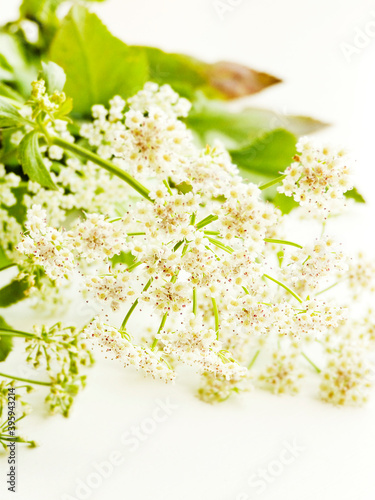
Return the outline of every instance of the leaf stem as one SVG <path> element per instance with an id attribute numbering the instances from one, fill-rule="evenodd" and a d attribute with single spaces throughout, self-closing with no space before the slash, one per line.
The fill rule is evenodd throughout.
<path id="1" fill-rule="evenodd" d="M 149 196 L 150 191 L 146 187 L 141 184 L 129 174 L 110 161 L 102 158 L 95 153 L 76 144 L 72 144 L 54 135 L 50 140 L 51 144 L 56 145 L 81 157 L 92 162 L 105 169 L 109 172 L 125 181 L 130 186 L 138 192 L 142 196 L 149 201 L 153 203 L 153 201 Z"/>
<path id="2" fill-rule="evenodd" d="M 216 215 L 212 215 L 212 214 L 199 221 L 195 226 L 198 230 L 204 227 L 212 222 L 217 220 L 218 218 L 218 216 Z"/>
<path id="3" fill-rule="evenodd" d="M 301 353 L 303 357 L 307 360 L 316 371 L 317 373 L 321 373 L 321 370 L 307 355 L 303 352 Z"/>
<path id="4" fill-rule="evenodd" d="M 139 298 L 137 298 L 133 303 L 129 309 L 121 325 L 120 330 L 125 330 L 126 325 L 131 315 L 137 306 L 139 301 Z M 150 286 L 153 280 L 152 276 L 143 288 L 143 292 L 147 290 Z"/>
<path id="5" fill-rule="evenodd" d="M 290 241 L 284 240 L 275 239 L 269 238 L 265 238 L 264 241 L 268 243 L 280 244 L 285 245 L 293 246 L 298 248 L 300 249 L 304 248 L 302 246 L 296 243 Z"/>
<path id="6" fill-rule="evenodd" d="M 301 303 L 303 303 L 303 301 L 300 296 L 288 287 L 288 286 L 272 277 L 266 274 L 263 275 L 263 276 L 268 279 L 272 281 L 277 284 L 283 288 L 287 291 L 295 298 Z"/>
<path id="7" fill-rule="evenodd" d="M 255 363 L 260 353 L 260 349 L 258 349 L 253 357 L 250 362 L 248 366 L 249 371 Z"/>
<path id="8" fill-rule="evenodd" d="M 333 284 L 322 290 L 316 293 L 315 296 L 317 296 L 335 287 L 339 284 L 346 280 L 348 278 L 344 278 L 340 280 L 339 280 Z"/>
<path id="9" fill-rule="evenodd" d="M 230 254 L 231 254 L 235 251 L 230 247 L 225 245 L 218 240 L 214 239 L 215 238 L 208 237 L 207 239 L 213 244 L 217 247 L 226 252 Z"/>
<path id="10" fill-rule="evenodd" d="M 173 193 L 169 184 L 167 180 L 163 180 L 163 183 L 167 189 L 169 194 L 170 194 L 172 197 Z"/>
<path id="11" fill-rule="evenodd" d="M 32 384 L 47 386 L 51 386 L 52 384 L 53 383 L 47 382 L 37 381 L 24 378 L 18 377 L 11 375 L 10 375 L 4 373 L 0 373 L 0 376 L 7 378 L 9 378 L 15 380 Z"/>
<path id="12" fill-rule="evenodd" d="M 196 289 L 194 286 L 193 291 L 193 313 L 196 317 L 197 311 L 197 302 Z"/>
<path id="13" fill-rule="evenodd" d="M 38 337 L 36 335 L 31 333 L 15 330 L 4 328 L 0 328 L 0 336 L 10 336 L 19 337 L 34 338 Z"/>
<path id="14" fill-rule="evenodd" d="M 216 338 L 218 341 L 219 337 L 219 316 L 217 304 L 216 300 L 213 296 L 212 298 L 212 302 L 214 315 L 215 321 L 215 326 Z"/>
<path id="15" fill-rule="evenodd" d="M 157 336 L 164 327 L 167 319 L 168 318 L 168 314 L 166 311 L 163 316 L 159 327 L 156 335 L 154 339 L 153 343 L 151 347 L 151 350 L 154 351 L 157 344 L 158 340 Z"/>
<path id="16" fill-rule="evenodd" d="M 275 185 L 279 183 L 287 176 L 284 174 L 280 176 L 271 181 L 260 186 L 259 187 L 260 190 L 264 190 Z"/>

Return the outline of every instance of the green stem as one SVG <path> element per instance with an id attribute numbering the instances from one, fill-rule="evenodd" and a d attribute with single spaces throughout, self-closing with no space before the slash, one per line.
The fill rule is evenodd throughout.
<path id="1" fill-rule="evenodd" d="M 260 190 L 264 190 L 277 184 L 281 182 L 286 176 L 285 174 L 278 177 L 271 181 L 260 186 L 259 187 Z"/>
<path id="2" fill-rule="evenodd" d="M 168 191 L 171 196 L 173 195 L 173 193 L 167 180 L 164 180 L 163 183 L 166 187 Z"/>
<path id="3" fill-rule="evenodd" d="M 0 441 L 16 442 L 17 443 L 28 444 L 34 446 L 35 446 L 35 442 L 33 441 L 27 441 L 18 436 L 10 436 L 6 434 L 0 434 Z"/>
<path id="4" fill-rule="evenodd" d="M 219 317 L 217 303 L 215 298 L 213 296 L 212 298 L 212 302 L 214 314 L 215 322 L 215 326 L 216 338 L 218 341 L 219 337 Z"/>
<path id="5" fill-rule="evenodd" d="M 248 366 L 249 371 L 255 363 L 260 353 L 260 349 L 258 350 L 257 350 L 255 354 L 251 360 Z"/>
<path id="6" fill-rule="evenodd" d="M 21 337 L 32 338 L 36 338 L 38 337 L 34 334 L 33 334 L 26 332 L 15 330 L 8 329 L 4 328 L 0 328 L 0 336 L 6 336 Z"/>
<path id="7" fill-rule="evenodd" d="M 270 238 L 265 238 L 264 241 L 270 243 L 286 245 L 297 247 L 297 248 L 301 249 L 304 248 L 300 245 L 296 243 L 285 240 L 274 239 Z"/>
<path id="8" fill-rule="evenodd" d="M 0 373 L 0 376 L 7 378 L 9 378 L 15 380 L 32 384 L 47 386 L 51 386 L 52 385 L 51 383 L 39 381 L 31 380 L 2 373 Z"/>
<path id="9" fill-rule="evenodd" d="M 199 230 L 212 222 L 217 220 L 219 216 L 215 215 L 209 215 L 196 224 L 195 228 Z"/>
<path id="10" fill-rule="evenodd" d="M 303 352 L 301 353 L 303 357 L 307 360 L 316 371 L 318 374 L 321 373 L 321 370 L 307 355 Z"/>
<path id="11" fill-rule="evenodd" d="M 209 237 L 207 239 L 213 244 L 217 247 L 226 252 L 230 254 L 231 254 L 235 251 L 230 247 L 225 245 L 219 241 L 213 238 Z"/>
<path id="12" fill-rule="evenodd" d="M 193 313 L 196 317 L 197 311 L 197 301 L 196 292 L 196 288 L 193 288 Z"/>
<path id="13" fill-rule="evenodd" d="M 164 313 L 164 314 L 161 321 L 159 328 L 157 332 L 157 335 L 158 335 L 163 328 L 164 328 L 168 315 L 168 313 Z M 156 347 L 158 340 L 157 336 L 154 339 L 153 343 L 151 347 L 151 350 L 154 351 Z"/>
<path id="14" fill-rule="evenodd" d="M 129 309 L 121 325 L 120 330 L 125 330 L 126 325 L 131 315 L 137 306 L 139 301 L 139 298 L 137 298 L 133 303 Z M 150 278 L 143 289 L 143 292 L 148 290 L 153 280 L 153 278 Z"/>
<path id="15" fill-rule="evenodd" d="M 316 293 L 315 296 L 317 296 L 335 287 L 339 284 L 346 280 L 348 278 L 344 278 L 336 282 L 330 286 Z"/>
<path id="16" fill-rule="evenodd" d="M 127 269 L 128 272 L 131 272 L 143 263 L 141 261 L 137 261 L 139 262 L 136 262 L 129 266 Z"/>
<path id="17" fill-rule="evenodd" d="M 126 172 L 110 161 L 102 158 L 96 154 L 76 144 L 73 144 L 60 138 L 60 137 L 55 136 L 51 138 L 51 143 L 60 147 L 96 164 L 114 175 L 115 175 L 123 180 L 134 189 L 142 196 L 149 201 L 154 202 L 149 196 L 150 191 Z"/>
<path id="18" fill-rule="evenodd" d="M 288 286 L 266 274 L 263 275 L 263 276 L 268 279 L 272 281 L 277 284 L 283 288 L 287 291 L 295 298 L 301 303 L 303 303 L 303 301 L 300 296 L 288 287 Z"/>
<path id="19" fill-rule="evenodd" d="M 177 243 L 176 244 L 173 249 L 174 252 L 176 252 L 184 242 L 184 240 L 181 240 Z"/>

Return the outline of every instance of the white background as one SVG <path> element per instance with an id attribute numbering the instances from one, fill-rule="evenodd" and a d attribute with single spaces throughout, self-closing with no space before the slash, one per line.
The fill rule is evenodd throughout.
<path id="1" fill-rule="evenodd" d="M 42 445 L 36 450 L 18 449 L 18 494 L 8 496 L 4 489 L 5 461 L 0 478 L 0 497 L 24 500 L 70 500 L 80 498 L 122 500 L 318 500 L 373 500 L 375 496 L 375 399 L 364 409 L 338 409 L 319 402 L 314 397 L 317 382 L 312 378 L 310 388 L 299 397 L 277 397 L 258 391 L 218 406 L 208 406 L 193 397 L 194 381 L 171 387 L 145 380 L 112 363 L 100 360 L 89 375 L 87 388 L 76 401 L 71 418 L 32 416 L 25 428 Z M 375 169 L 373 152 L 375 104 L 375 39 L 357 40 L 358 30 L 375 29 L 375 2 L 365 0 L 222 0 L 236 6 L 221 19 L 212 0 L 110 0 L 94 8 L 115 34 L 130 43 L 155 45 L 167 50 L 190 53 L 208 61 L 233 60 L 275 74 L 286 82 L 249 100 L 254 105 L 268 107 L 283 112 L 313 115 L 336 126 L 319 134 L 352 149 L 357 159 L 357 184 L 369 202 L 365 212 L 360 209 L 336 230 L 350 248 L 364 247 L 374 256 L 374 195 Z M 101 485 L 77 496 L 79 482 L 95 481 L 95 463 L 103 463 L 116 450 L 122 455 L 122 463 L 115 466 Z M 167 398 L 176 406 L 164 422 L 153 425 L 151 420 L 159 401 Z M 248 480 L 261 469 L 269 467 L 274 475 L 262 494 Z M 132 426 L 141 426 L 149 434 L 135 451 L 124 440 Z M 0 0 L 0 22 L 15 16 L 18 1 Z M 363 44 L 348 61 L 343 52 L 343 43 L 359 43 Z M 9 320 L 21 327 L 20 308 L 9 312 Z M 295 455 L 285 455 L 286 442 L 299 447 Z M 278 467 L 279 456 L 288 456 L 288 463 Z M 16 367 L 18 358 L 13 356 L 10 361 Z"/>

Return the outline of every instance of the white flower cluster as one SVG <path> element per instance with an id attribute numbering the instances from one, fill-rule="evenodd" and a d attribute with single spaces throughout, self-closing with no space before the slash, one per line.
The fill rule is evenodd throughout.
<path id="1" fill-rule="evenodd" d="M 300 354 L 298 347 L 293 346 L 290 350 L 285 353 L 279 349 L 274 351 L 272 354 L 272 363 L 268 365 L 264 371 L 259 375 L 258 379 L 260 383 L 265 389 L 269 390 L 275 394 L 283 394 L 285 393 L 293 395 L 298 393 L 300 389 L 300 380 L 305 376 L 298 365 L 298 357 Z"/>
<path id="2" fill-rule="evenodd" d="M 103 306 L 103 315 L 110 309 L 123 312 L 124 321 L 117 329 L 98 318 L 86 330 L 87 335 L 94 339 L 114 358 L 164 380 L 173 380 L 179 363 L 187 364 L 203 375 L 209 386 L 200 396 L 220 400 L 246 386 L 254 350 L 278 343 L 282 348 L 274 353 L 271 364 L 257 381 L 275 392 L 296 393 L 301 370 L 299 360 L 308 366 L 303 358 L 301 346 L 321 342 L 340 331 L 345 322 L 346 310 L 337 299 L 323 300 L 317 294 L 346 270 L 346 258 L 331 238 L 324 236 L 303 247 L 283 239 L 280 211 L 265 200 L 259 187 L 242 179 L 226 151 L 220 146 L 198 150 L 190 133 L 177 117 L 186 115 L 189 105 L 168 87 L 150 84 L 127 103 L 118 97 L 112 98 L 109 110 L 100 105 L 93 108 L 93 122 L 82 126 L 81 134 L 96 152 L 139 180 L 145 181 L 150 189 L 149 200 L 145 201 L 91 164 L 83 165 L 76 160 L 68 160 L 55 181 L 72 195 L 71 207 L 98 207 L 66 231 L 46 226 L 47 215 L 39 205 L 29 210 L 26 236 L 18 248 L 44 268 L 48 276 L 55 279 L 74 274 L 85 292 L 90 294 Z M 350 186 L 350 175 L 344 156 L 315 148 L 302 140 L 295 163 L 287 170 L 281 191 L 309 207 L 326 214 Z M 136 335 L 144 334 L 138 344 L 132 344 L 128 320 L 139 311 L 149 311 L 158 320 L 151 331 L 143 332 L 139 324 L 135 330 Z M 59 156 L 60 152 L 54 150 L 51 156 Z M 41 195 L 37 191 L 30 202 Z"/>
<path id="3" fill-rule="evenodd" d="M 209 329 L 202 327 L 194 330 L 190 324 L 188 329 L 176 332 L 162 332 L 159 338 L 163 346 L 163 351 L 167 354 L 171 354 L 179 360 L 188 365 L 196 367 L 198 373 L 211 373 L 219 377 L 223 377 L 227 380 L 235 379 L 240 379 L 246 375 L 247 370 L 234 361 L 224 348 L 223 343 L 217 339 L 217 334 L 213 329 Z"/>
<path id="4" fill-rule="evenodd" d="M 29 217 L 26 223 L 28 233 L 24 238 L 17 248 L 21 252 L 27 255 L 32 255 L 36 264 L 42 266 L 49 277 L 54 280 L 58 280 L 69 276 L 74 268 L 74 259 L 72 254 L 64 243 L 64 235 L 62 231 L 53 228 L 47 225 L 46 218 L 46 212 L 40 206 L 36 205 L 29 211 Z"/>
<path id="5" fill-rule="evenodd" d="M 323 287 L 326 282 L 325 278 L 329 278 L 335 275 L 345 274 L 348 270 L 348 260 L 335 241 L 331 238 L 327 236 L 323 236 L 315 241 L 311 244 L 291 253 L 289 257 L 285 257 L 285 264 L 283 270 L 283 279 L 292 284 L 295 290 L 300 293 L 304 293 L 309 290 L 317 290 L 319 287 Z"/>
<path id="6" fill-rule="evenodd" d="M 108 352 L 112 359 L 116 359 L 122 362 L 126 366 L 133 365 L 136 369 L 141 370 L 155 378 L 159 378 L 167 382 L 173 380 L 175 376 L 174 371 L 169 368 L 166 363 L 160 355 L 145 347 L 133 344 L 126 335 L 122 335 L 117 329 L 105 324 L 97 318 L 86 328 L 85 333 L 88 338 L 94 338 L 105 353 Z"/>
<path id="7" fill-rule="evenodd" d="M 292 196 L 294 200 L 311 212 L 326 218 L 330 212 L 337 212 L 342 206 L 344 197 L 344 193 L 352 188 L 352 178 L 350 170 L 348 166 L 348 155 L 343 151 L 336 151 L 327 146 L 323 147 L 317 146 L 307 138 L 302 138 L 297 145 L 297 154 L 294 159 L 296 161 L 286 169 L 282 185 L 277 190 L 287 196 Z"/>
<path id="8" fill-rule="evenodd" d="M 367 401 L 370 389 L 373 384 L 374 375 L 374 371 L 364 355 L 356 346 L 346 344 L 341 347 L 339 356 L 332 353 L 328 359 L 327 367 L 322 374 L 323 381 L 320 386 L 321 398 L 325 401 L 338 405 L 361 405 Z"/>

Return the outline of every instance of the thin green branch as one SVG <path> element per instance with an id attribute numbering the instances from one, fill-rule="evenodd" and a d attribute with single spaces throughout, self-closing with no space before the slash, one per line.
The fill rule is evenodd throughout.
<path id="1" fill-rule="evenodd" d="M 17 337 L 34 338 L 38 338 L 37 335 L 30 333 L 16 330 L 4 328 L 0 328 L 0 336 L 8 336 Z"/>
<path id="2" fill-rule="evenodd" d="M 277 184 L 281 182 L 287 176 L 284 174 L 280 176 L 271 181 L 260 186 L 259 187 L 260 190 L 264 190 Z"/>
<path id="3" fill-rule="evenodd" d="M 321 373 L 322 370 L 303 352 L 302 351 L 302 355 L 310 364 L 316 371 L 318 374 Z"/>
<path id="4" fill-rule="evenodd" d="M 249 371 L 255 363 L 260 353 L 260 349 L 258 350 L 257 350 L 255 354 L 251 360 L 248 366 Z"/>
<path id="5" fill-rule="evenodd" d="M 215 325 L 216 339 L 219 339 L 219 316 L 217 304 L 216 300 L 213 296 L 212 298 L 212 302 L 214 315 L 215 321 Z"/>
<path id="6" fill-rule="evenodd" d="M 46 382 L 31 380 L 24 378 L 18 377 L 11 375 L 3 373 L 0 373 L 0 376 L 11 379 L 15 380 L 32 384 L 40 385 L 45 386 L 49 386 L 53 385 L 49 382 Z"/>
<path id="7" fill-rule="evenodd" d="M 167 180 L 164 180 L 163 183 L 166 187 L 168 191 L 168 192 L 172 197 L 173 193 Z"/>
<path id="8" fill-rule="evenodd" d="M 215 215 L 209 215 L 196 224 L 196 229 L 201 229 L 207 225 L 217 220 L 219 216 Z"/>
<path id="9" fill-rule="evenodd" d="M 150 191 L 146 187 L 141 184 L 129 174 L 110 161 L 102 158 L 96 154 L 78 145 L 64 140 L 59 137 L 55 136 L 50 138 L 50 143 L 58 146 L 65 150 L 70 152 L 92 162 L 105 169 L 109 172 L 125 181 L 130 186 L 146 199 L 151 202 L 154 202 L 149 196 Z"/>
<path id="10" fill-rule="evenodd" d="M 284 240 L 275 239 L 269 238 L 265 238 L 264 241 L 268 243 L 272 243 L 276 244 L 287 245 L 299 248 L 300 249 L 304 248 L 300 245 L 296 243 L 290 241 Z"/>
<path id="11" fill-rule="evenodd" d="M 231 254 L 235 251 L 230 247 L 225 245 L 221 242 L 220 241 L 210 237 L 206 238 L 213 244 L 217 247 L 226 252 L 230 254 Z"/>
<path id="12" fill-rule="evenodd" d="M 131 315 L 137 306 L 139 302 L 139 298 L 137 298 L 133 303 L 129 309 L 121 325 L 120 330 L 120 331 L 125 330 L 126 326 L 127 323 Z M 143 288 L 143 292 L 148 290 L 153 280 L 152 276 Z"/>
<path id="13" fill-rule="evenodd" d="M 339 284 L 346 280 L 348 278 L 344 278 L 340 280 L 339 280 L 333 284 L 322 290 L 316 293 L 315 296 L 317 296 L 326 292 L 331 289 L 335 287 Z"/>
<path id="14" fill-rule="evenodd" d="M 288 287 L 288 286 L 272 277 L 266 274 L 263 275 L 263 276 L 268 279 L 272 281 L 277 284 L 283 288 L 287 291 L 295 298 L 301 303 L 303 303 L 303 301 L 300 296 Z"/>
<path id="15" fill-rule="evenodd" d="M 193 314 L 196 315 L 197 313 L 197 303 L 196 288 L 193 288 Z"/>

